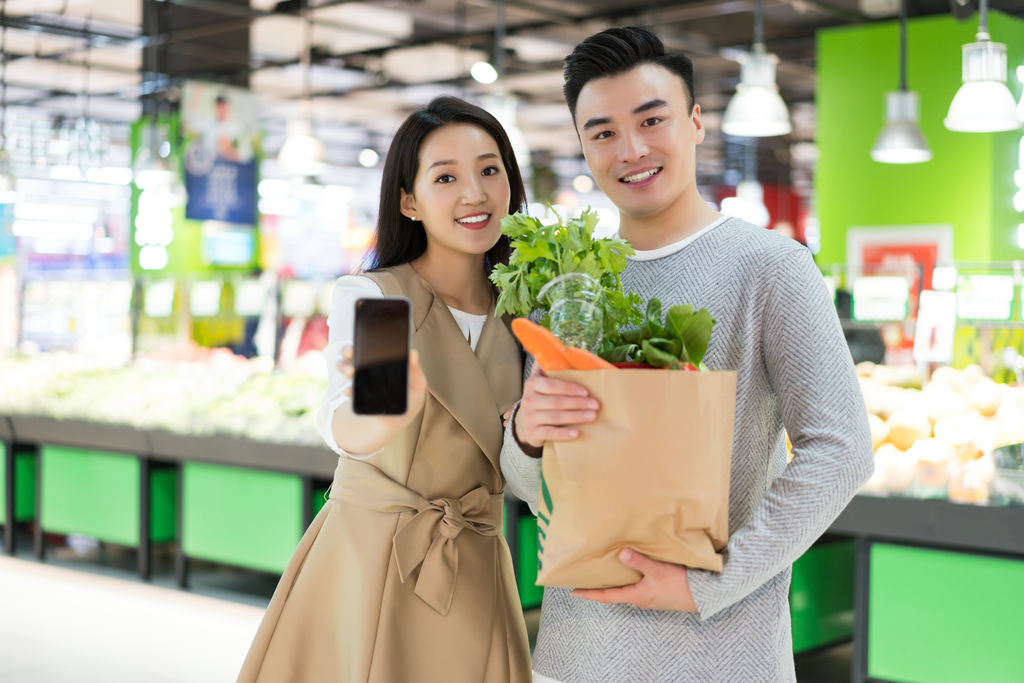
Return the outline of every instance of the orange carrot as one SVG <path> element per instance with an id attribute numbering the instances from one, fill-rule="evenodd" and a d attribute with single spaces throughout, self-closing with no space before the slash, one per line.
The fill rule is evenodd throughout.
<path id="1" fill-rule="evenodd" d="M 566 347 L 564 352 L 565 356 L 572 365 L 574 370 L 596 370 L 617 369 L 614 365 L 594 354 L 586 350 L 574 347 Z"/>
<path id="2" fill-rule="evenodd" d="M 544 371 L 551 371 L 572 369 L 572 365 L 566 357 L 565 348 L 555 335 L 547 329 L 524 318 L 516 318 L 511 323 L 512 331 L 528 352 L 532 355 Z"/>

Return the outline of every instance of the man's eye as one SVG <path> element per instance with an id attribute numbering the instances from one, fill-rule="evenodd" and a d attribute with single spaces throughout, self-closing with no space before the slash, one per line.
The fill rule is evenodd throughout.
<path id="1" fill-rule="evenodd" d="M 437 178 L 436 182 L 443 183 L 449 183 L 454 181 L 456 179 L 450 174 L 443 174 Z"/>
<path id="2" fill-rule="evenodd" d="M 661 121 L 661 119 L 657 117 L 653 117 L 645 120 L 642 125 L 647 126 L 651 126 L 655 125 Z"/>
<path id="3" fill-rule="evenodd" d="M 491 176 L 496 175 L 501 171 L 495 166 L 491 166 L 484 169 L 483 174 L 486 176 Z"/>
<path id="4" fill-rule="evenodd" d="M 611 135 L 611 131 L 603 131 L 594 136 L 595 141 L 596 140 L 605 139 Z"/>

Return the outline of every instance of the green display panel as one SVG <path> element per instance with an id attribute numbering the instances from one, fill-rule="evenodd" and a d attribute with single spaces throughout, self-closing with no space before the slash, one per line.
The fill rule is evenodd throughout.
<path id="1" fill-rule="evenodd" d="M 319 513 L 325 504 L 328 490 L 325 486 L 320 488 L 314 488 L 311 504 L 311 515 L 314 519 Z"/>
<path id="2" fill-rule="evenodd" d="M 871 677 L 889 681 L 920 683 L 962 683 L 969 681 L 992 683 L 1019 683 L 1024 677 L 1024 561 L 882 544 L 874 544 L 871 550 L 868 649 L 868 672 Z"/>
<path id="3" fill-rule="evenodd" d="M 64 447 L 43 445 L 42 449 L 41 484 L 42 491 L 41 524 L 46 531 L 57 533 L 77 533 L 92 536 L 102 541 L 130 546 L 139 545 L 140 483 L 140 461 L 130 455 Z M 151 504 L 150 539 L 153 543 L 174 540 L 176 475 L 174 469 L 154 467 L 150 475 Z"/>
<path id="4" fill-rule="evenodd" d="M 34 519 L 35 505 L 36 457 L 34 451 L 24 450 L 15 452 L 15 522 L 26 522 Z M 6 453 L 0 449 L 0 524 L 6 523 Z"/>
<path id="5" fill-rule="evenodd" d="M 199 463 L 184 463 L 183 471 L 182 545 L 186 556 L 272 572 L 282 572 L 295 549 L 303 531 L 303 505 L 302 482 L 299 476 L 242 468 Z"/>
<path id="6" fill-rule="evenodd" d="M 543 598 L 543 586 L 536 586 L 538 553 L 537 546 L 537 521 L 535 516 L 527 515 L 519 518 L 518 523 L 518 570 L 517 583 L 521 603 L 524 609 L 530 609 L 540 606 Z"/>
<path id="7" fill-rule="evenodd" d="M 854 614 L 854 587 L 855 543 L 850 541 L 824 543 L 812 547 L 794 563 L 789 600 L 791 613 L 794 652 L 801 652 L 851 638 L 853 630 Z"/>

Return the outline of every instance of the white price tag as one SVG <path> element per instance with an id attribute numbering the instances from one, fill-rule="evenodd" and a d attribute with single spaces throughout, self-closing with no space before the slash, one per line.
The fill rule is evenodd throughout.
<path id="1" fill-rule="evenodd" d="M 190 293 L 190 312 L 195 317 L 214 317 L 219 314 L 222 289 L 222 283 L 218 281 L 197 281 L 192 287 Z"/>
<path id="2" fill-rule="evenodd" d="M 1013 276 L 1008 275 L 962 275 L 958 278 L 957 291 L 957 317 L 962 320 L 995 320 L 1002 321 L 1011 319 L 1014 294 Z"/>
<path id="3" fill-rule="evenodd" d="M 913 356 L 917 363 L 952 363 L 956 324 L 957 298 L 955 293 L 926 290 L 921 292 L 914 339 Z"/>
<path id="4" fill-rule="evenodd" d="M 896 321 L 905 320 L 908 314 L 909 290 L 909 278 L 900 276 L 864 276 L 855 279 L 853 285 L 853 318 L 859 321 Z"/>
<path id="5" fill-rule="evenodd" d="M 144 311 L 147 317 L 165 317 L 170 316 L 173 310 L 173 306 L 175 293 L 175 283 L 172 279 L 150 283 L 145 289 L 144 302 Z"/>

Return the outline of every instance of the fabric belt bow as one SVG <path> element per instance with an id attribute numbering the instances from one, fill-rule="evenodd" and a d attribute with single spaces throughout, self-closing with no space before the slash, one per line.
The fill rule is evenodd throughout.
<path id="1" fill-rule="evenodd" d="M 444 617 L 448 614 L 454 594 L 458 570 L 458 552 L 457 537 L 465 529 L 483 536 L 497 536 L 502 526 L 504 503 L 502 494 L 492 494 L 484 487 L 476 488 L 460 498 L 443 498 L 430 501 L 386 476 L 381 470 L 368 463 L 342 457 L 331 492 L 331 498 L 376 511 L 391 513 L 416 512 L 414 516 L 398 530 L 393 539 L 393 548 L 401 579 L 404 584 L 413 572 L 419 567 L 414 593 Z"/>

